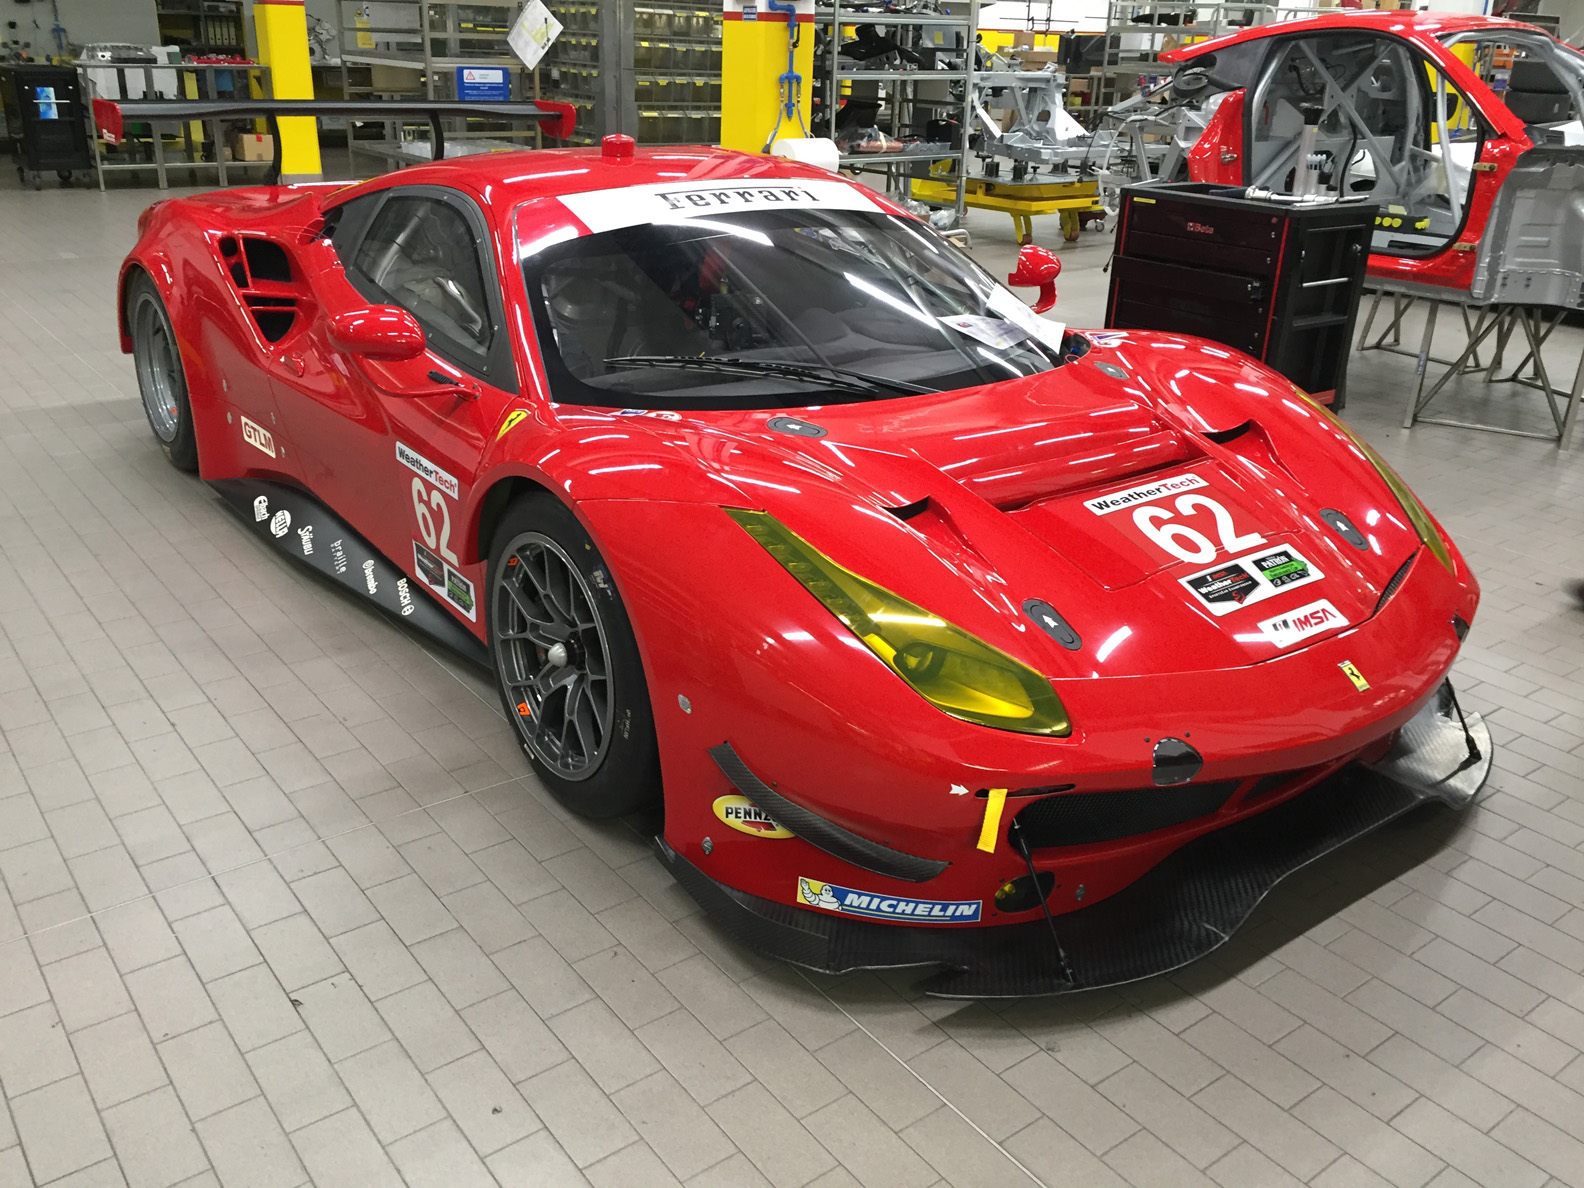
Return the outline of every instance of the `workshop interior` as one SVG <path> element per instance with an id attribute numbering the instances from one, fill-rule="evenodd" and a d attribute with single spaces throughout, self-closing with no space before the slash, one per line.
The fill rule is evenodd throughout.
<path id="1" fill-rule="evenodd" d="M 1584 1179 L 1584 444 L 1584 0 L 430 0 L 0 0 L 0 580 L 0 1188 L 550 1188 L 1111 1188 L 1562 1187 Z"/>

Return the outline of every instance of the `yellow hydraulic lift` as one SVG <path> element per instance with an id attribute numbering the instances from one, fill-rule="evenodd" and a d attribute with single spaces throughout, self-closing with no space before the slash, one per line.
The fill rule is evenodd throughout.
<path id="1" fill-rule="evenodd" d="M 1010 213 L 1019 244 L 1033 242 L 1033 216 L 1059 214 L 1064 240 L 1072 241 L 1078 238 L 1082 214 L 1101 211 L 1097 181 L 1093 179 L 1055 178 L 1033 181 L 1013 181 L 971 176 L 965 180 L 966 206 Z M 951 207 L 956 201 L 955 177 L 932 177 L 928 179 L 912 179 L 911 195 L 915 200 Z"/>
<path id="2" fill-rule="evenodd" d="M 311 71 L 304 0 L 254 0 L 254 15 L 260 61 L 269 67 L 273 98 L 278 99 L 311 99 L 315 98 Z M 323 180 L 316 119 L 307 115 L 278 118 L 278 133 L 280 140 L 281 182 L 287 183 Z"/>

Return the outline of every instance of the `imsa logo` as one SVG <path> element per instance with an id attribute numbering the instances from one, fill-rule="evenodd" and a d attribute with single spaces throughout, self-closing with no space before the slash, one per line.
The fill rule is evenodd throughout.
<path id="1" fill-rule="evenodd" d="M 717 798 L 713 804 L 713 811 L 720 820 L 732 829 L 757 837 L 767 839 L 779 839 L 792 838 L 794 834 L 774 820 L 745 796 L 732 794 Z"/>
<path id="2" fill-rule="evenodd" d="M 1284 649 L 1321 632 L 1346 625 L 1347 620 L 1328 600 L 1320 599 L 1282 615 L 1265 620 L 1258 625 L 1262 633 L 1280 648 Z"/>

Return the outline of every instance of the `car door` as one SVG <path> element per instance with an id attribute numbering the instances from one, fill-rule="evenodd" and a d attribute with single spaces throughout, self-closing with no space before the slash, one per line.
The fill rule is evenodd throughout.
<path id="1" fill-rule="evenodd" d="M 455 189 L 426 185 L 397 186 L 355 201 L 366 205 L 340 214 L 330 238 L 345 275 L 326 279 L 325 290 L 343 289 L 326 302 L 327 319 L 359 307 L 395 305 L 413 315 L 425 332 L 425 350 L 412 359 L 380 360 L 339 350 L 325 331 L 279 376 L 294 403 L 290 420 L 308 429 L 315 488 L 372 543 L 467 621 L 478 622 L 478 566 L 462 558 L 461 536 L 485 444 L 516 392 L 516 378 L 498 277 L 484 213 L 472 198 Z"/>

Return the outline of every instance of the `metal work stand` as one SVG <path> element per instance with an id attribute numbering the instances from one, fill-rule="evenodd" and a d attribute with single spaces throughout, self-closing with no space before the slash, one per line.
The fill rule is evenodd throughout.
<path id="1" fill-rule="evenodd" d="M 1416 384 L 1407 399 L 1402 427 L 1411 428 L 1417 421 L 1555 441 L 1561 449 L 1570 448 L 1584 386 L 1584 350 L 1574 373 L 1571 387 L 1566 393 L 1552 384 L 1541 352 L 1565 311 L 1547 306 L 1463 301 L 1415 286 L 1375 282 L 1376 292 L 1359 339 L 1358 351 L 1383 350 L 1416 358 Z M 1526 430 L 1426 415 L 1425 411 L 1453 378 L 1483 372 L 1485 383 L 1517 384 L 1543 393 L 1554 424 L 1554 432 Z M 1441 306 L 1456 305 L 1463 320 L 1466 344 L 1454 359 L 1438 358 L 1431 353 Z M 1421 300 L 1427 304 L 1426 323 L 1417 352 L 1401 347 L 1402 319 Z M 1384 296 L 1392 299 L 1391 319 L 1373 343 L 1368 338 Z M 1518 342 L 1527 343 L 1527 353 L 1508 375 L 1499 376 L 1505 354 Z M 1426 391 L 1431 363 L 1447 369 Z M 1489 363 L 1480 361 L 1480 348 L 1493 338 Z"/>

